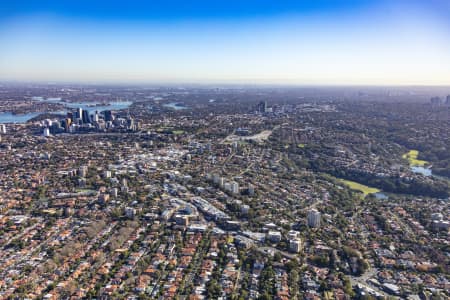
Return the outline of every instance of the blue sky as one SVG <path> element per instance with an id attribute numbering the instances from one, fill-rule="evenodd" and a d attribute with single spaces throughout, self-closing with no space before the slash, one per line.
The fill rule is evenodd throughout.
<path id="1" fill-rule="evenodd" d="M 0 80 L 167 83 L 269 83 L 292 84 L 371 84 L 395 85 L 399 84 L 450 85 L 450 2 L 443 0 L 367 0 L 253 1 L 120 1 L 19 1 L 0 3 Z"/>
<path id="2" fill-rule="evenodd" d="M 262 17 L 267 16 L 271 17 L 278 14 L 295 13 L 309 14 L 317 12 L 336 11 L 342 11 L 370 5 L 372 1 L 364 0 L 350 0 L 342 1 L 336 0 L 294 1 L 252 0 L 240 1 L 236 0 L 222 1 L 206 0 L 188 1 L 171 0 L 161 1 L 94 1 L 90 0 L 62 1 L 47 0 L 37 1 L 25 1 L 17 0 L 4 3 L 0 12 L 1 17 L 11 17 L 23 15 L 45 13 L 56 14 L 62 16 L 88 18 L 96 20 L 160 20 L 164 22 L 176 20 L 197 19 L 201 20 L 208 19 L 244 19 L 250 17 Z"/>

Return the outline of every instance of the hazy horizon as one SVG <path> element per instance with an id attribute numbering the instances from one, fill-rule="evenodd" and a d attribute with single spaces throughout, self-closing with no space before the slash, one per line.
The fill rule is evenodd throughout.
<path id="1" fill-rule="evenodd" d="M 189 4 L 179 1 L 145 4 L 138 2 L 117 3 L 113 1 L 78 1 L 74 3 L 43 1 L 32 3 L 21 1 L 5 5 L 0 15 L 0 81 L 36 81 L 40 82 L 122 84 L 213 84 L 315 86 L 450 86 L 450 4 L 445 1 L 396 0 L 322 1 L 287 1 L 282 4 L 268 1 L 244 1 L 211 2 L 201 1 Z"/>

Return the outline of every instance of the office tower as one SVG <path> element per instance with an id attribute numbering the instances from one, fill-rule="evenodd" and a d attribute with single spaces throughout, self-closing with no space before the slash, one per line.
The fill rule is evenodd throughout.
<path id="1" fill-rule="evenodd" d="M 83 123 L 87 124 L 90 123 L 91 123 L 90 114 L 89 116 L 89 111 L 85 110 L 83 110 L 82 113 L 82 119 Z"/>
<path id="2" fill-rule="evenodd" d="M 77 128 L 78 127 L 74 124 L 71 124 L 69 127 L 69 132 L 74 133 L 72 132 L 76 132 Z"/>
<path id="3" fill-rule="evenodd" d="M 76 118 L 81 119 L 82 119 L 83 110 L 82 108 L 78 108 L 76 112 Z"/>
<path id="4" fill-rule="evenodd" d="M 267 101 L 261 101 L 258 105 L 258 112 L 263 113 L 267 112 Z"/>
<path id="5" fill-rule="evenodd" d="M 66 120 L 65 125 L 65 130 L 68 131 L 69 131 L 69 129 L 72 124 L 72 119 L 68 117 Z"/>
<path id="6" fill-rule="evenodd" d="M 6 125 L 4 124 L 0 124 L 0 133 L 2 134 L 6 134 Z"/>
<path id="7" fill-rule="evenodd" d="M 61 126 L 60 122 L 53 122 L 51 126 L 49 126 L 50 132 L 50 133 L 54 133 L 53 134 L 62 132 L 64 130 Z"/>
<path id="8" fill-rule="evenodd" d="M 450 96 L 449 94 L 446 98 L 446 105 L 450 105 Z"/>
<path id="9" fill-rule="evenodd" d="M 307 217 L 308 226 L 311 227 L 315 228 L 320 227 L 321 215 L 316 209 L 313 209 L 309 211 Z"/>
<path id="10" fill-rule="evenodd" d="M 130 117 L 127 120 L 127 128 L 130 130 L 135 130 L 135 126 L 134 119 Z"/>
<path id="11" fill-rule="evenodd" d="M 46 127 L 45 129 L 44 127 L 43 133 L 44 138 L 45 137 L 49 137 L 50 135 L 50 129 Z"/>
<path id="12" fill-rule="evenodd" d="M 440 106 L 442 103 L 442 101 L 440 97 L 432 97 L 430 100 L 432 106 Z"/>
<path id="13" fill-rule="evenodd" d="M 95 114 L 93 116 L 93 122 L 98 123 L 99 121 L 99 116 L 98 111 L 95 111 Z"/>
<path id="14" fill-rule="evenodd" d="M 53 121 L 49 119 L 45 119 L 43 122 L 44 126 L 52 127 L 51 126 L 53 125 Z"/>
<path id="15" fill-rule="evenodd" d="M 114 115 L 113 117 L 112 111 L 108 110 L 106 110 L 105 112 L 104 110 L 105 121 L 108 122 L 112 122 L 114 119 Z"/>

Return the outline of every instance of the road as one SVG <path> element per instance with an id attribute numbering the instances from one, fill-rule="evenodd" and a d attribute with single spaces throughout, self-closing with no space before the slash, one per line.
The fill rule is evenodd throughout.
<path id="1" fill-rule="evenodd" d="M 258 247 L 258 251 L 266 255 L 270 253 L 274 254 L 274 253 L 278 252 L 283 256 L 287 258 L 292 259 L 298 257 L 294 254 L 293 254 L 283 251 L 281 251 L 273 247 L 269 247 L 266 246 L 262 247 Z"/>
<path id="2" fill-rule="evenodd" d="M 376 286 L 369 282 L 368 280 L 374 277 L 378 273 L 378 269 L 376 268 L 372 268 L 367 271 L 361 276 L 349 276 L 352 286 L 355 286 L 356 284 L 360 284 L 373 290 L 384 296 L 390 296 Z"/>

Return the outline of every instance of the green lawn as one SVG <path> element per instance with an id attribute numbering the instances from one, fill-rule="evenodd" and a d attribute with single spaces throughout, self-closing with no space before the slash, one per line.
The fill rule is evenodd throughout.
<path id="1" fill-rule="evenodd" d="M 347 180 L 341 179 L 339 179 L 339 180 L 350 188 L 350 189 L 362 192 L 364 196 L 368 196 L 366 195 L 380 192 L 380 190 L 376 188 L 371 187 L 355 182 Z"/>
<path id="2" fill-rule="evenodd" d="M 421 160 L 417 159 L 419 154 L 419 151 L 417 150 L 410 150 L 410 151 L 402 156 L 402 158 L 407 159 L 409 162 L 410 166 L 423 166 L 429 163 L 427 162 L 429 161 Z"/>

